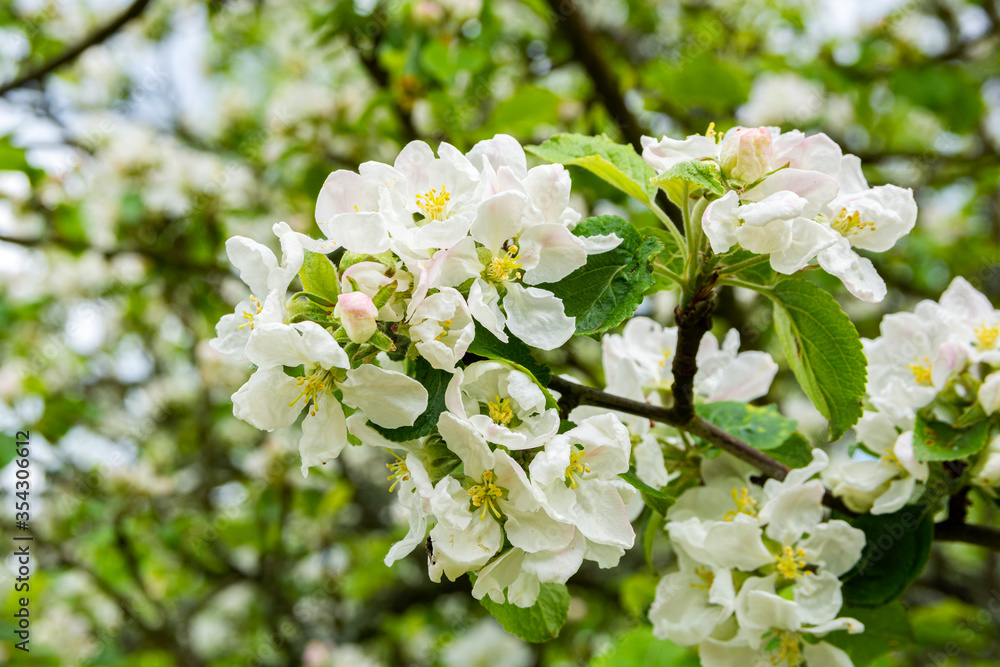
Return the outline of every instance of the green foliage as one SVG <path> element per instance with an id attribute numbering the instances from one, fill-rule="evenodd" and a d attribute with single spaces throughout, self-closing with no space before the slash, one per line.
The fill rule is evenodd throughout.
<path id="1" fill-rule="evenodd" d="M 637 477 L 633 469 L 618 475 L 639 491 L 645 504 L 663 517 L 676 500 L 675 496 L 663 490 L 657 489 L 648 485 Z"/>
<path id="2" fill-rule="evenodd" d="M 547 366 L 537 361 L 532 355 L 529 347 L 518 339 L 512 336 L 508 336 L 508 342 L 504 343 L 478 322 L 475 322 L 476 332 L 475 337 L 467 352 L 484 358 L 511 362 L 525 369 L 543 386 L 547 386 L 551 377 L 551 372 Z"/>
<path id="3" fill-rule="evenodd" d="M 649 183 L 656 173 L 635 151 L 631 146 L 618 144 L 604 135 L 594 137 L 575 134 L 560 134 L 549 139 L 541 145 L 527 148 L 528 151 L 550 162 L 578 166 L 588 170 L 612 185 L 647 205 L 651 205 L 656 193 L 656 188 Z"/>
<path id="4" fill-rule="evenodd" d="M 865 627 L 864 632 L 859 634 L 849 634 L 845 632 L 835 632 L 826 636 L 824 640 L 845 651 L 851 659 L 856 667 L 863 667 L 884 654 L 910 644 L 914 638 L 906 610 L 898 600 L 876 608 L 843 606 L 837 616 L 853 618 L 863 623 Z"/>
<path id="5" fill-rule="evenodd" d="M 558 120 L 558 108 L 561 101 L 558 95 L 547 89 L 529 86 L 520 89 L 512 96 L 498 105 L 478 133 L 480 138 L 487 139 L 501 132 L 514 134 L 516 136 L 530 136 L 539 125 L 555 125 Z"/>
<path id="6" fill-rule="evenodd" d="M 836 440 L 857 422 L 863 411 L 862 400 L 865 390 L 867 364 L 858 333 L 851 321 L 830 294 L 810 282 L 799 279 L 787 279 L 779 282 L 766 294 L 774 300 L 773 314 L 775 329 L 789 365 L 803 390 L 817 408 L 829 421 L 829 439 Z"/>
<path id="7" fill-rule="evenodd" d="M 597 216 L 582 221 L 574 229 L 574 234 L 583 237 L 614 234 L 623 239 L 622 243 L 610 251 L 588 256 L 586 264 L 558 282 L 541 285 L 563 300 L 566 315 L 576 318 L 576 333 L 584 335 L 602 333 L 614 328 L 630 317 L 641 302 L 647 289 L 653 284 L 651 260 L 663 247 L 657 239 L 644 237 L 630 224 L 616 216 Z"/>
<path id="8" fill-rule="evenodd" d="M 959 429 L 941 421 L 929 420 L 918 414 L 915 424 L 913 439 L 915 453 L 919 461 L 952 461 L 962 459 L 976 454 L 986 445 L 990 429 L 990 421 L 984 420 L 966 429 Z"/>
<path id="9" fill-rule="evenodd" d="M 812 447 L 808 440 L 801 434 L 796 432 L 791 434 L 782 444 L 777 447 L 767 451 L 768 455 L 780 462 L 792 468 L 799 468 L 804 467 L 812 461 Z"/>
<path id="10" fill-rule="evenodd" d="M 740 402 L 724 401 L 696 405 L 696 412 L 706 420 L 760 450 L 767 451 L 781 447 L 793 434 L 797 425 L 796 421 L 785 418 L 778 411 L 776 405 L 757 406 Z"/>
<path id="11" fill-rule="evenodd" d="M 339 278 L 336 267 L 325 255 L 305 250 L 303 265 L 299 272 L 299 276 L 304 291 L 317 295 L 332 303 L 336 303 L 339 293 Z"/>
<path id="12" fill-rule="evenodd" d="M 482 605 L 500 622 L 504 629 L 527 642 L 540 643 L 548 641 L 559 636 L 560 631 L 566 622 L 570 603 L 570 598 L 566 585 L 542 583 L 538 599 L 532 607 L 522 608 L 508 602 L 499 605 L 485 596 L 481 601 Z"/>
<path id="13" fill-rule="evenodd" d="M 445 371 L 434 369 L 422 356 L 416 360 L 413 377 L 424 386 L 428 393 L 428 402 L 426 410 L 418 416 L 412 425 L 395 428 L 387 428 L 372 424 L 370 425 L 385 437 L 394 442 L 407 442 L 430 434 L 435 428 L 441 413 L 446 410 L 445 397 L 447 387 L 452 375 Z"/>
<path id="14" fill-rule="evenodd" d="M 651 627 L 643 626 L 626 631 L 618 636 L 607 650 L 596 656 L 590 663 L 590 667 L 614 667 L 638 665 L 653 667 L 696 667 L 699 663 L 689 648 L 679 646 L 669 641 L 657 639 L 653 636 Z"/>
<path id="15" fill-rule="evenodd" d="M 933 540 L 934 527 L 933 520 L 926 508 L 919 506 L 908 506 L 894 513 L 879 516 L 867 514 L 851 517 L 848 522 L 865 532 L 866 542 L 861 558 L 854 568 L 844 576 L 843 597 L 846 604 L 858 607 L 875 608 L 888 604 L 899 598 L 921 573 L 928 560 Z"/>
<path id="16" fill-rule="evenodd" d="M 700 191 L 717 195 L 722 195 L 724 190 L 720 177 L 720 170 L 716 162 L 694 160 L 679 163 L 654 178 L 652 183 L 665 191 L 672 202 L 679 207 L 688 205 L 684 200 L 684 188 L 688 188 L 689 193 Z"/>

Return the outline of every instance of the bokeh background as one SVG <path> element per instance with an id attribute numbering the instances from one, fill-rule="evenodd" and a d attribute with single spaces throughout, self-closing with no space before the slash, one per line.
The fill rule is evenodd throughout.
<path id="1" fill-rule="evenodd" d="M 869 181 L 914 187 L 920 208 L 916 231 L 875 260 L 891 289 L 884 305 L 863 305 L 829 282 L 864 336 L 875 336 L 881 315 L 939 295 L 952 277 L 962 274 L 996 301 L 1000 292 L 1000 10 L 995 2 L 954 0 L 451 0 L 323 2 L 277 0 L 14 0 L 0 2 L 0 169 L 0 552 L 12 550 L 14 432 L 30 428 L 35 570 L 31 584 L 32 641 L 30 657 L 12 649 L 12 560 L 0 572 L 0 665 L 236 666 L 241 665 L 698 665 L 691 652 L 652 639 L 642 625 L 657 577 L 634 552 L 610 573 L 586 568 L 570 581 L 571 619 L 557 641 L 533 647 L 505 634 L 470 595 L 468 582 L 431 584 L 420 551 L 389 570 L 381 559 L 406 526 L 387 489 L 384 453 L 359 447 L 303 480 L 293 434 L 261 433 L 232 417 L 229 398 L 248 372 L 207 347 L 215 322 L 245 294 L 224 258 L 224 239 L 238 233 L 273 245 L 269 227 L 278 220 L 315 234 L 314 200 L 327 173 L 373 159 L 389 161 L 408 140 L 447 141 L 464 150 L 500 131 L 532 144 L 560 131 L 600 133 L 637 145 L 642 134 L 677 136 L 740 124 L 823 131 L 863 159 Z M 997 665 L 1000 594 L 996 556 L 972 547 L 937 546 L 926 574 L 904 597 L 919 643 L 882 660 L 879 665 Z M 767 309 L 756 309 L 752 296 L 727 291 L 720 308 L 717 328 L 739 327 L 745 348 L 773 350 Z M 573 171 L 577 207 L 587 212 L 617 212 L 644 226 L 657 222 L 587 173 Z M 600 383 L 599 343 L 585 338 L 546 358 L 557 370 Z M 808 431 L 822 426 L 785 372 L 769 396 Z M 645 303 L 643 310 L 669 323 L 669 296 Z M 671 557 L 660 548 L 657 565 L 668 568 Z"/>

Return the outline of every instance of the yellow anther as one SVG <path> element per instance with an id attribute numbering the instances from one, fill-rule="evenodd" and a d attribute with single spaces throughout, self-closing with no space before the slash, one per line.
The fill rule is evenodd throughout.
<path id="1" fill-rule="evenodd" d="M 873 221 L 862 221 L 858 210 L 850 214 L 846 208 L 842 208 L 838 215 L 831 224 L 833 228 L 845 237 L 857 234 L 867 229 L 875 231 L 876 227 Z"/>
<path id="2" fill-rule="evenodd" d="M 481 483 L 473 486 L 468 489 L 468 493 L 474 506 L 483 508 L 479 519 L 484 519 L 488 511 L 492 513 L 499 520 L 502 515 L 497 505 L 497 501 L 502 498 L 505 490 L 499 486 L 493 481 L 495 474 L 491 471 L 484 471 Z"/>
<path id="3" fill-rule="evenodd" d="M 914 358 L 916 363 L 907 364 L 906 368 L 912 372 L 915 381 L 919 384 L 928 386 L 932 386 L 932 365 L 928 356 Z"/>
<path id="4" fill-rule="evenodd" d="M 780 665 L 784 663 L 788 667 L 800 667 L 804 662 L 801 651 L 801 640 L 797 633 L 785 631 L 777 631 L 777 645 L 774 649 L 769 661 L 774 665 Z"/>
<path id="5" fill-rule="evenodd" d="M 398 484 L 402 481 L 406 481 L 410 479 L 410 475 L 404 459 L 400 458 L 397 454 L 388 448 L 385 449 L 394 456 L 395 461 L 385 464 L 391 473 L 386 479 L 392 482 L 388 492 L 392 493 Z"/>
<path id="6" fill-rule="evenodd" d="M 315 416 L 316 412 L 316 399 L 327 391 L 327 372 L 320 372 L 314 374 L 298 377 L 296 384 L 302 388 L 300 392 L 293 401 L 289 403 L 289 407 L 295 405 L 301 398 L 307 403 L 312 400 L 311 416 Z"/>
<path id="7" fill-rule="evenodd" d="M 511 399 L 501 399 L 499 395 L 496 395 L 495 401 L 488 402 L 487 406 L 491 420 L 496 424 L 506 426 L 510 423 L 514 416 L 513 410 L 511 404 Z"/>
<path id="8" fill-rule="evenodd" d="M 806 553 L 802 548 L 794 549 L 790 546 L 785 546 L 782 552 L 777 558 L 777 564 L 776 568 L 779 574 L 786 579 L 793 580 L 809 573 L 805 570 L 806 564 Z"/>
<path id="9" fill-rule="evenodd" d="M 581 461 L 585 454 L 583 450 L 577 449 L 570 453 L 570 462 L 565 471 L 565 479 L 574 489 L 578 487 L 578 476 L 591 472 L 589 466 Z"/>
<path id="10" fill-rule="evenodd" d="M 248 326 L 253 330 L 254 326 L 254 317 L 260 313 L 263 307 L 262 304 L 255 296 L 251 295 L 250 300 L 252 304 L 257 310 L 254 312 L 244 311 L 243 315 L 246 322 L 238 327 L 239 331 Z"/>
<path id="11" fill-rule="evenodd" d="M 737 508 L 728 512 L 723 516 L 723 520 L 728 521 L 733 521 L 740 514 L 745 514 L 752 517 L 756 517 L 758 513 L 756 506 L 758 501 L 752 497 L 747 487 L 743 487 L 739 489 L 734 488 L 731 492 L 731 496 Z"/>
<path id="12" fill-rule="evenodd" d="M 671 356 L 673 352 L 672 348 L 666 347 L 661 346 L 659 349 L 662 356 L 659 362 L 659 367 L 664 368 L 667 362 Z"/>
<path id="13" fill-rule="evenodd" d="M 992 348 L 1000 335 L 1000 324 L 987 325 L 985 319 L 976 327 L 974 331 L 978 344 L 982 348 Z"/>
<path id="14" fill-rule="evenodd" d="M 710 139 L 711 139 L 717 143 L 720 143 L 723 137 L 722 133 L 717 133 L 714 128 L 715 128 L 715 122 L 710 122 L 706 131 L 705 136 Z"/>
<path id="15" fill-rule="evenodd" d="M 702 583 L 692 582 L 690 587 L 704 590 L 710 589 L 714 582 L 714 573 L 708 566 L 699 566 L 694 569 L 694 573 Z"/>
<path id="16" fill-rule="evenodd" d="M 511 245 L 504 254 L 498 257 L 494 257 L 486 269 L 485 277 L 488 281 L 495 282 L 501 282 L 513 279 L 521 279 L 521 273 L 518 269 L 522 267 L 517 256 L 518 250 L 517 245 Z"/>
<path id="17" fill-rule="evenodd" d="M 443 220 L 445 216 L 445 211 L 450 200 L 450 195 L 447 191 L 443 184 L 439 193 L 435 188 L 422 195 L 416 195 L 416 204 L 422 213 L 427 221 Z"/>

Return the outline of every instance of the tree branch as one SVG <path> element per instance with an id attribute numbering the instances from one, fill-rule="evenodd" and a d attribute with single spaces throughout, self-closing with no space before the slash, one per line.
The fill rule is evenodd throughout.
<path id="1" fill-rule="evenodd" d="M 102 43 L 119 31 L 128 23 L 141 15 L 149 4 L 151 0 L 135 0 L 122 14 L 104 26 L 95 30 L 54 58 L 32 69 L 0 87 L 0 97 L 13 90 L 20 88 L 32 82 L 39 81 L 53 71 L 73 61 L 89 48 Z"/>
<path id="2" fill-rule="evenodd" d="M 935 525 L 934 537 L 937 541 L 960 542 L 983 547 L 1000 552 L 1000 531 L 992 527 L 968 524 L 958 521 L 947 520 Z"/>
<path id="3" fill-rule="evenodd" d="M 670 425 L 697 436 L 757 468 L 770 477 L 781 480 L 789 473 L 789 468 L 748 444 L 694 414 L 686 421 L 679 420 L 673 411 L 657 406 L 624 398 L 566 380 L 557 376 L 552 376 L 549 387 L 561 394 L 560 407 L 564 410 L 570 410 L 578 405 L 587 405 L 610 409 L 635 415 Z"/>

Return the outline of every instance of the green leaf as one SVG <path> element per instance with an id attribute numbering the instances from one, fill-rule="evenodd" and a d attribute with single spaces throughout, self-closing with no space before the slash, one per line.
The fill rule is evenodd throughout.
<path id="1" fill-rule="evenodd" d="M 702 417 L 725 431 L 762 451 L 773 450 L 783 445 L 795 431 L 798 422 L 782 416 L 774 405 L 758 406 L 740 402 L 724 401 L 697 405 L 696 412 Z"/>
<path id="2" fill-rule="evenodd" d="M 617 637 L 608 649 L 593 658 L 589 667 L 612 667 L 645 665 L 651 667 L 678 667 L 690 665 L 698 665 L 697 661 L 691 662 L 692 650 L 667 641 L 655 638 L 652 633 L 652 628 L 647 625 L 627 631 Z"/>
<path id="3" fill-rule="evenodd" d="M 845 651 L 857 667 L 868 665 L 876 658 L 888 652 L 903 648 L 914 642 L 913 632 L 908 619 L 906 610 L 898 600 L 874 609 L 870 608 L 843 606 L 837 616 L 854 618 L 863 623 L 866 629 L 860 634 L 849 634 L 845 632 L 835 632 L 826 636 L 824 640 Z"/>
<path id="4" fill-rule="evenodd" d="M 780 462 L 792 468 L 799 468 L 804 467 L 812 461 L 812 447 L 806 437 L 796 431 L 790 435 L 788 439 L 778 447 L 767 451 L 768 455 Z"/>
<path id="5" fill-rule="evenodd" d="M 867 363 L 858 333 L 850 319 L 831 295 L 811 282 L 801 279 L 785 279 L 765 293 L 774 300 L 774 325 L 787 360 L 801 387 L 816 407 L 829 421 L 829 440 L 835 441 L 857 422 L 863 411 L 862 401 L 866 388 Z"/>
<path id="6" fill-rule="evenodd" d="M 961 459 L 977 453 L 986 445 L 990 429 L 990 422 L 986 419 L 967 429 L 957 429 L 944 422 L 926 420 L 922 415 L 918 414 L 915 423 L 913 440 L 915 453 L 919 461 L 951 461 Z"/>
<path id="7" fill-rule="evenodd" d="M 922 572 L 929 556 L 933 540 L 934 524 L 930 513 L 920 506 L 908 506 L 894 513 L 879 516 L 867 514 L 846 518 L 853 526 L 865 532 L 866 542 L 861 558 L 854 568 L 843 577 L 844 584 L 842 591 L 845 604 L 869 608 L 880 607 L 897 599 Z"/>
<path id="8" fill-rule="evenodd" d="M 522 367 L 532 374 L 541 385 L 547 386 L 551 378 L 551 372 L 547 366 L 537 361 L 532 355 L 528 346 L 518 339 L 512 336 L 508 336 L 508 342 L 504 343 L 477 321 L 475 325 L 476 329 L 475 336 L 467 351 L 468 353 L 493 360 L 509 361 Z"/>
<path id="9" fill-rule="evenodd" d="M 541 584 L 538 600 L 532 607 L 522 608 L 510 603 L 498 604 L 485 596 L 481 601 L 482 605 L 497 619 L 506 631 L 528 642 L 535 643 L 542 643 L 558 637 L 561 629 L 567 620 L 570 598 L 566 585 L 547 583 Z"/>
<path id="10" fill-rule="evenodd" d="M 965 410 L 955 422 L 953 426 L 957 429 L 963 429 L 974 425 L 988 418 L 981 404 L 978 400 Z"/>
<path id="11" fill-rule="evenodd" d="M 685 206 L 684 197 L 684 186 L 688 186 L 690 193 L 699 188 L 721 196 L 725 191 L 720 178 L 720 169 L 716 163 L 707 161 L 693 160 L 679 163 L 654 178 L 652 183 L 666 192 L 671 201 L 679 207 Z"/>
<path id="12" fill-rule="evenodd" d="M 582 237 L 615 233 L 623 241 L 619 246 L 607 252 L 588 256 L 586 264 L 558 282 L 538 286 L 550 290 L 563 301 L 566 315 L 576 318 L 576 333 L 585 335 L 605 332 L 617 326 L 632 315 L 643 299 L 646 291 L 654 282 L 651 258 L 663 248 L 658 239 L 644 237 L 630 224 L 617 216 L 599 216 L 585 219 L 577 225 L 573 233 Z"/>
<path id="13" fill-rule="evenodd" d="M 303 286 L 303 291 L 317 295 L 332 303 L 336 303 L 339 293 L 339 278 L 337 269 L 326 255 L 305 250 L 304 262 L 298 274 Z"/>
<path id="14" fill-rule="evenodd" d="M 645 562 L 652 572 L 656 572 L 652 557 L 654 544 L 658 535 L 662 532 L 664 524 L 664 516 L 658 512 L 647 507 L 644 511 L 644 519 L 642 531 L 642 550 Z"/>
<path id="15" fill-rule="evenodd" d="M 640 493 L 646 505 L 659 514 L 665 516 L 667 512 L 677 499 L 674 496 L 662 490 L 657 489 L 648 485 L 639 479 L 635 473 L 633 468 L 628 471 L 618 475 L 637 489 Z"/>
<path id="16" fill-rule="evenodd" d="M 734 275 L 742 279 L 755 284 L 767 285 L 773 283 L 777 275 L 767 260 L 760 263 L 738 271 Z M 722 258 L 724 265 L 734 265 L 740 262 L 761 256 L 744 249 L 738 249 Z"/>
<path id="17" fill-rule="evenodd" d="M 387 428 L 371 423 L 372 427 L 386 438 L 394 442 L 404 442 L 416 439 L 430 434 L 436 427 L 440 414 L 446 409 L 445 400 L 446 389 L 452 377 L 451 373 L 433 368 L 424 358 L 420 357 L 416 360 L 414 378 L 428 391 L 428 403 L 425 412 L 420 415 L 411 426 L 407 426 L 395 428 Z"/>
<path id="18" fill-rule="evenodd" d="M 684 272 L 684 257 L 675 236 L 661 227 L 645 227 L 640 231 L 645 235 L 656 238 L 663 244 L 663 248 L 657 255 L 656 259 L 657 263 L 674 273 L 683 276 Z M 654 283 L 645 294 L 650 295 L 662 291 L 676 289 L 677 285 L 673 280 L 654 272 Z"/>
<path id="19" fill-rule="evenodd" d="M 579 166 L 593 173 L 613 186 L 649 206 L 655 198 L 657 188 L 649 182 L 655 175 L 655 171 L 635 151 L 631 145 L 618 144 L 605 135 L 595 137 L 566 133 L 555 135 L 540 145 L 526 147 L 527 151 L 549 162 Z"/>

